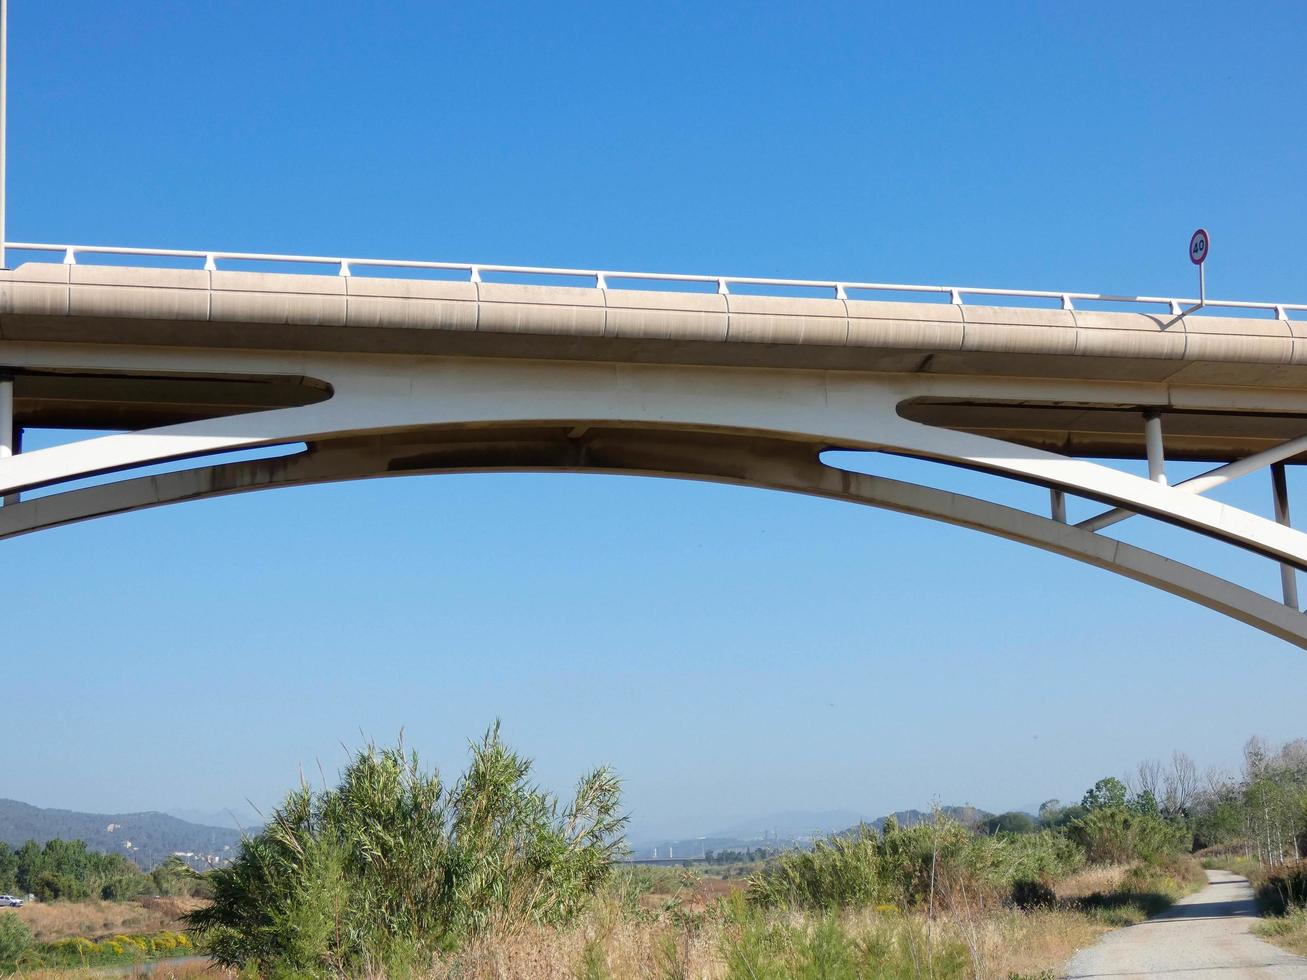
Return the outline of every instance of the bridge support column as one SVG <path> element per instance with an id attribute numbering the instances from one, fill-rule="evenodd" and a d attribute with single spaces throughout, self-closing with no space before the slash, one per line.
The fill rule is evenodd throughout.
<path id="1" fill-rule="evenodd" d="M 0 460 L 10 457 L 17 451 L 17 429 L 15 423 L 13 404 L 14 383 L 12 374 L 0 373 Z M 4 495 L 3 501 L 5 505 L 18 502 L 18 494 Z"/>
<path id="2" fill-rule="evenodd" d="M 1144 414 L 1145 428 L 1145 437 L 1149 476 L 1149 480 L 1166 485 L 1168 481 L 1165 474 L 1165 463 L 1160 413 L 1152 412 Z"/>
<path id="3" fill-rule="evenodd" d="M 1291 527 L 1291 523 L 1287 485 L 1287 478 L 1284 463 L 1278 462 L 1271 465 L 1272 482 L 1275 518 L 1278 523 Z M 1296 579 L 1296 570 L 1291 566 L 1281 562 L 1280 567 L 1284 604 L 1295 609 L 1299 609 L 1299 603 Z"/>
<path id="4" fill-rule="evenodd" d="M 1050 511 L 1052 520 L 1065 524 L 1067 521 L 1065 495 L 1064 491 L 1057 489 L 1050 489 Z"/>

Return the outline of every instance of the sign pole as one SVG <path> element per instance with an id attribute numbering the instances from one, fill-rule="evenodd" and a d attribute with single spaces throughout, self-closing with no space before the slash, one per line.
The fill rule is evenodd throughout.
<path id="1" fill-rule="evenodd" d="M 1205 306 L 1205 263 L 1210 251 L 1210 236 L 1206 229 L 1200 228 L 1192 234 L 1189 246 L 1189 257 L 1191 262 L 1198 267 L 1199 287 L 1199 301 L 1195 306 L 1183 311 L 1173 308 L 1179 316 L 1184 316 L 1199 310 Z"/>
<path id="2" fill-rule="evenodd" d="M 0 269 L 8 269 L 5 248 L 6 237 L 5 204 L 6 163 L 5 152 L 6 147 L 7 77 L 8 62 L 7 47 L 7 0 L 0 0 Z"/>

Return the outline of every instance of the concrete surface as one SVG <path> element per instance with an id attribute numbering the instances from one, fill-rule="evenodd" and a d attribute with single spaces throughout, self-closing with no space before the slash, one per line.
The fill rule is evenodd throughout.
<path id="1" fill-rule="evenodd" d="M 1082 978 L 1123 978 L 1164 977 L 1168 980 L 1258 980 L 1276 978 L 1307 978 L 1307 960 L 1286 952 L 1250 934 L 1258 913 L 1248 881 L 1225 871 L 1208 871 L 1209 886 L 1182 900 L 1161 916 L 1141 924 L 1115 931 L 1094 946 L 1074 956 L 1063 975 L 1070 980 Z"/>
<path id="2" fill-rule="evenodd" d="M 974 498 L 864 479 L 821 462 L 827 448 L 895 453 L 999 475 L 1151 516 L 1307 572 L 1307 533 L 1254 513 L 1091 460 L 1144 457 L 1144 417 L 1161 413 L 1167 459 L 1225 462 L 1287 445 L 1286 462 L 1307 463 L 1307 321 L 1246 317 L 1170 317 L 1138 313 L 387 278 L 29 263 L 0 273 L 0 370 L 13 375 L 13 425 L 121 431 L 18 453 L 0 462 L 0 538 L 169 502 L 263 487 L 421 472 L 583 470 L 711 480 L 834 496 L 986 531 L 1085 561 L 1184 596 L 1307 649 L 1307 618 L 1298 609 L 1175 561 L 1065 523 Z M 306 443 L 309 459 L 210 467 L 76 488 L 73 481 L 164 462 L 295 443 Z M 405 451 L 350 449 L 373 438 L 401 440 Z M 20 500 L 18 495 L 47 487 L 63 492 Z"/>

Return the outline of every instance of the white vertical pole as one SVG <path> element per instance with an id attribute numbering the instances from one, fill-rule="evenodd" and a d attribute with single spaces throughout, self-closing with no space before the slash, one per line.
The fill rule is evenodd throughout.
<path id="1" fill-rule="evenodd" d="M 5 251 L 6 233 L 5 210 L 7 97 L 7 0 L 0 0 L 0 269 L 8 268 Z"/>
<path id="2" fill-rule="evenodd" d="M 1161 423 L 1160 415 L 1155 412 L 1145 413 L 1145 437 L 1149 476 L 1150 481 L 1167 484 Z"/>
<path id="3" fill-rule="evenodd" d="M 1050 507 L 1052 520 L 1065 524 L 1067 520 L 1066 515 L 1065 492 L 1059 489 L 1050 489 Z"/>
<path id="4" fill-rule="evenodd" d="M 13 454 L 13 442 L 15 429 L 13 407 L 13 378 L 11 374 L 0 373 L 0 460 L 7 458 Z"/>
<path id="5" fill-rule="evenodd" d="M 1291 526 L 1286 471 L 1283 463 L 1274 463 L 1271 467 L 1275 517 L 1276 521 L 1285 526 Z M 1281 562 L 1280 567 L 1284 605 L 1299 609 L 1295 567 Z"/>
<path id="6" fill-rule="evenodd" d="M 13 404 L 13 376 L 8 374 L 0 374 L 0 462 L 9 457 L 14 453 L 15 430 Z M 17 502 L 17 495 L 7 495 L 2 499 L 5 505 Z"/>

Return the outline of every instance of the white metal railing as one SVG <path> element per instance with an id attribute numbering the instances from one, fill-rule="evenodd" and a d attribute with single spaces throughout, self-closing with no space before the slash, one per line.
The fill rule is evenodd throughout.
<path id="1" fill-rule="evenodd" d="M 467 273 L 471 282 L 481 282 L 483 273 L 593 279 L 595 288 L 606 289 L 610 280 L 713 284 L 718 294 L 728 294 L 732 285 L 793 288 L 830 289 L 836 299 L 847 299 L 849 291 L 916 293 L 948 295 L 950 304 L 963 305 L 965 296 L 1032 298 L 1059 300 L 1063 310 L 1075 310 L 1074 301 L 1167 306 L 1171 314 L 1179 316 L 1187 308 L 1196 306 L 1269 311 L 1282 320 L 1289 320 L 1289 311 L 1307 311 L 1307 304 L 1298 304 L 1143 296 L 1125 296 L 1079 292 L 820 280 L 798 280 L 771 278 L 534 267 L 488 264 L 236 252 L 33 243 L 5 243 L 6 250 L 62 254 L 62 264 L 77 264 L 79 255 L 108 255 L 200 259 L 205 270 L 216 271 L 218 261 L 258 262 L 334 266 L 338 276 L 350 277 L 352 268 L 418 269 Z"/>

